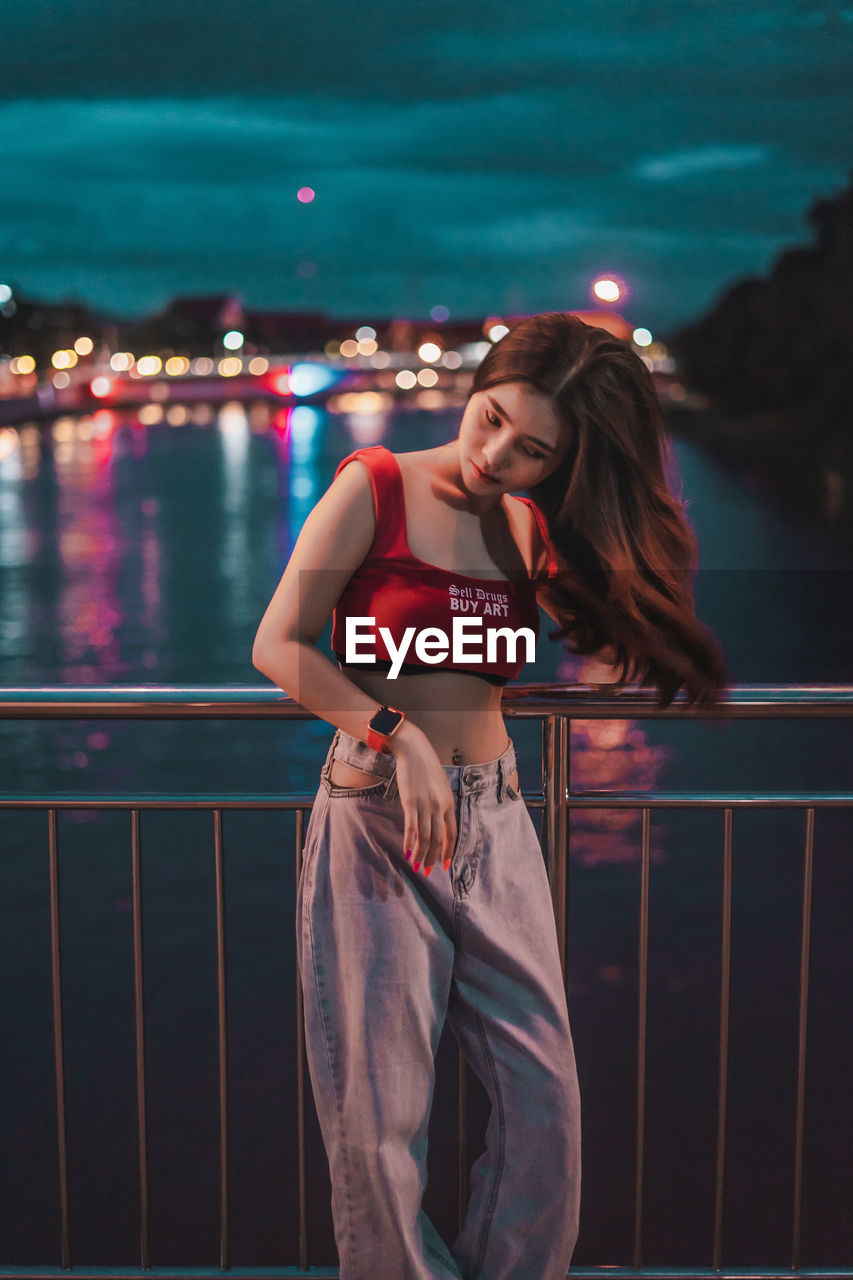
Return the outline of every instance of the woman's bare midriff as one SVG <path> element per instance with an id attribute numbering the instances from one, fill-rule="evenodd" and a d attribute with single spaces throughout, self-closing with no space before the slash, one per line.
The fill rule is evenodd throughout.
<path id="1" fill-rule="evenodd" d="M 438 671 L 404 675 L 391 680 L 384 674 L 345 669 L 345 673 L 352 682 L 377 701 L 401 710 L 427 737 L 443 765 L 481 763 L 497 759 L 506 750 L 508 737 L 501 709 L 502 687 L 493 685 L 476 676 L 457 672 Z M 376 781 L 375 776 L 334 759 L 329 779 L 336 785 L 354 787 L 370 785 Z M 512 787 L 518 788 L 517 772 L 506 779 Z"/>

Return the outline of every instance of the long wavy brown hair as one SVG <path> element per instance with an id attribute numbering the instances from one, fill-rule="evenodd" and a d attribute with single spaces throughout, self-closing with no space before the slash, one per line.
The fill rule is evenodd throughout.
<path id="1" fill-rule="evenodd" d="M 617 672 L 615 689 L 631 682 L 658 687 L 660 707 L 669 706 L 682 687 L 690 704 L 712 705 L 730 682 L 720 647 L 709 628 L 696 618 L 693 584 L 698 568 L 698 541 L 685 515 L 680 476 L 651 374 L 637 352 L 606 330 L 588 325 L 569 313 L 552 312 L 519 319 L 487 353 L 475 372 L 470 395 L 505 382 L 525 381 L 549 399 L 557 417 L 570 428 L 572 444 L 560 466 L 529 493 L 546 517 L 551 537 L 565 564 L 559 576 L 547 585 L 547 598 L 560 623 L 550 634 L 551 640 L 564 639 L 578 655 L 599 654 L 606 649 Z"/>

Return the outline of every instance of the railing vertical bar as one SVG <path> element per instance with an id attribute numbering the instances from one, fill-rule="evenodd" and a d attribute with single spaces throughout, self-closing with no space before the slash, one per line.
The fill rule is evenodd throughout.
<path id="1" fill-rule="evenodd" d="M 57 810 L 51 807 L 48 812 L 50 897 L 51 915 L 51 947 L 52 991 L 57 1123 L 59 1190 L 60 1196 L 60 1256 L 62 1269 L 70 1269 L 70 1238 L 64 1067 L 60 921 Z"/>
<path id="2" fill-rule="evenodd" d="M 460 1048 L 458 1054 L 458 1199 L 457 1230 L 461 1233 L 466 1219 L 470 1194 L 468 1160 L 469 1156 L 468 1111 L 468 1064 Z"/>
<path id="3" fill-rule="evenodd" d="M 131 849 L 132 871 L 134 991 L 137 1087 L 137 1103 L 140 1221 L 140 1265 L 144 1270 L 150 1267 L 149 1190 L 148 1171 L 144 1010 L 142 920 L 140 810 L 134 808 L 131 812 Z"/>
<path id="4" fill-rule="evenodd" d="M 215 808 L 213 812 L 214 820 L 217 950 L 219 1079 L 220 1143 L 220 1268 L 227 1271 L 230 1266 L 229 1253 L 228 1137 L 227 1010 L 226 969 L 225 900 L 225 889 L 222 820 L 222 809 Z"/>
<path id="5" fill-rule="evenodd" d="M 648 923 L 649 919 L 651 811 L 646 806 L 642 811 L 640 904 L 639 913 L 638 970 L 637 1084 L 636 1111 L 636 1165 L 635 1188 L 633 1265 L 635 1270 L 641 1269 L 643 1248 L 642 1219 L 644 1180 L 644 1136 L 646 1081 L 648 971 Z"/>
<path id="6" fill-rule="evenodd" d="M 572 721 L 568 715 L 564 720 L 565 737 L 564 762 L 564 784 L 560 793 L 563 800 L 565 810 L 564 819 L 565 836 L 562 847 L 562 893 L 563 907 L 561 913 L 563 924 L 562 958 L 563 962 L 564 985 L 568 994 L 568 957 L 570 941 L 569 932 L 570 897 L 570 882 L 571 811 L 568 798 L 572 781 L 571 772 L 571 737 Z"/>
<path id="7" fill-rule="evenodd" d="M 716 1270 L 720 1269 L 722 1252 L 722 1231 L 726 1145 L 728 1052 L 729 1038 L 731 959 L 732 873 L 733 810 L 728 806 L 724 812 L 723 889 L 721 936 L 720 1034 L 719 1039 L 718 1090 L 718 1115 L 713 1250 L 712 1266 Z"/>
<path id="8" fill-rule="evenodd" d="M 296 975 L 296 1033 L 297 1053 L 296 1057 L 297 1125 L 297 1179 L 298 1201 L 298 1264 L 301 1271 L 308 1270 L 309 1247 L 307 1225 L 307 1204 L 305 1086 L 305 1049 L 304 1004 L 300 967 L 297 956 Z M 303 809 L 295 810 L 295 900 L 298 904 L 298 891 L 302 870 L 305 827 Z M 296 930 L 301 929 L 301 921 L 296 919 Z"/>
<path id="9" fill-rule="evenodd" d="M 801 1265 L 802 1191 L 806 1049 L 809 978 L 809 958 L 811 934 L 811 914 L 813 879 L 814 827 L 814 807 L 806 809 L 806 830 L 805 834 L 800 983 L 797 1064 L 797 1086 L 792 1256 L 791 1268 L 798 1270 Z"/>
<path id="10" fill-rule="evenodd" d="M 551 889 L 561 964 L 565 981 L 566 967 L 566 870 L 568 724 L 564 714 L 552 714 L 543 718 L 542 779 L 545 802 L 542 825 L 542 847 Z"/>

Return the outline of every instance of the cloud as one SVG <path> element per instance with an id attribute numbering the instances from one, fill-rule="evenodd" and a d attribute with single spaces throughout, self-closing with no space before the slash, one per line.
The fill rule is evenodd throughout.
<path id="1" fill-rule="evenodd" d="M 849 78 L 850 6 L 843 3 L 795 3 L 790 0 L 751 0 L 750 4 L 685 5 L 681 0 L 540 0 L 524 6 L 513 0 L 374 0 L 355 8 L 349 0 L 325 0 L 312 4 L 264 0 L 243 0 L 238 7 L 220 0 L 146 0 L 145 6 L 91 0 L 7 0 L 3 7 L 4 44 L 0 96 L 7 98 L 207 96 L 241 92 L 274 97 L 299 95 L 313 103 L 328 99 L 396 102 L 463 100 L 481 92 L 577 83 L 596 93 L 591 111 L 607 110 L 607 94 L 627 87 L 636 99 L 653 97 L 662 82 L 680 84 L 686 97 L 698 88 L 715 109 L 726 110 L 728 88 L 757 81 L 763 93 L 771 76 L 777 85 L 804 70 L 814 91 L 820 91 L 822 78 Z"/>
<path id="2" fill-rule="evenodd" d="M 437 300 L 464 314 L 500 310 L 507 289 L 537 308 L 567 305 L 604 261 L 630 275 L 652 326 L 689 311 L 738 271 L 761 271 L 777 247 L 806 235 L 802 214 L 811 200 L 844 180 L 849 162 L 849 62 L 839 8 L 766 0 L 744 5 L 686 6 L 678 0 L 541 0 L 523 7 L 515 0 L 379 0 L 355 11 L 348 0 L 301 5 L 248 0 L 238 9 L 208 0 L 151 0 L 142 8 L 96 0 L 11 0 L 4 8 L 4 63 L 0 89 L 0 273 L 49 298 L 71 291 L 132 313 L 180 291 L 235 289 L 256 305 L 302 305 L 348 314 L 366 307 L 427 311 Z M 294 195 L 302 184 L 316 189 L 314 204 L 300 206 Z M 303 259 L 317 264 L 310 279 L 296 274 Z"/>
<path id="3" fill-rule="evenodd" d="M 641 179 L 652 181 L 669 181 L 696 174 L 702 175 L 722 170 L 740 169 L 760 165 L 770 158 L 773 149 L 766 146 L 733 144 L 729 145 L 712 144 L 701 147 L 676 151 L 639 160 L 633 172 Z"/>

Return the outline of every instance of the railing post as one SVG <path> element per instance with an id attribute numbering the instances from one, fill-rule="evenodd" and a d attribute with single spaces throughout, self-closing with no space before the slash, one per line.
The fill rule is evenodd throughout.
<path id="1" fill-rule="evenodd" d="M 724 1191 L 727 1127 L 729 1049 L 730 1007 L 731 994 L 733 853 L 733 809 L 727 806 L 723 811 L 723 879 L 721 933 L 720 1019 L 718 1070 L 717 1135 L 712 1265 L 715 1270 L 722 1268 Z"/>
<path id="2" fill-rule="evenodd" d="M 542 782 L 545 805 L 543 814 L 541 843 L 551 888 L 561 965 L 565 983 L 566 975 L 566 902 L 567 880 L 568 788 L 570 721 L 566 715 L 558 713 L 543 717 Z"/>
<path id="3" fill-rule="evenodd" d="M 140 810 L 134 807 L 131 811 L 131 853 L 132 877 L 134 1002 L 137 1086 L 137 1115 L 140 1215 L 140 1266 L 144 1271 L 150 1268 L 149 1186 L 148 1163 L 144 1001 L 142 917 L 142 888 Z"/>
<path id="4" fill-rule="evenodd" d="M 647 806 L 641 809 L 642 819 L 639 916 L 638 927 L 638 998 L 636 1131 L 633 1268 L 639 1271 L 642 1266 L 643 1236 L 643 1207 L 645 1152 L 645 1117 L 647 1038 L 648 972 L 648 939 L 651 841 L 651 811 Z"/>
<path id="5" fill-rule="evenodd" d="M 68 1184 L 67 1137 L 65 1098 L 60 918 L 59 865 L 58 852 L 58 810 L 50 807 L 48 814 L 50 891 L 52 989 L 58 1157 L 60 1216 L 60 1259 L 62 1269 L 67 1270 L 71 1268 Z"/>
<path id="6" fill-rule="evenodd" d="M 806 1054 L 812 907 L 815 809 L 810 807 L 806 811 L 806 820 L 803 882 L 797 1060 L 797 1077 L 793 1217 L 792 1268 L 799 1270 L 801 1266 L 802 1242 L 802 1195 Z"/>
<path id="7" fill-rule="evenodd" d="M 228 1161 L 229 1130 L 228 1125 L 228 1055 L 227 1032 L 227 977 L 224 856 L 222 820 L 222 809 L 213 808 L 216 906 L 218 1020 L 219 1098 L 220 1158 L 220 1270 L 230 1270 L 229 1172 Z"/>
<path id="8" fill-rule="evenodd" d="M 297 1144 L 298 1246 L 298 1264 L 301 1270 L 307 1270 L 309 1263 L 309 1247 L 307 1217 L 306 1140 L 305 1124 L 306 1118 L 306 1049 L 304 1019 L 304 999 L 302 985 L 298 938 L 297 934 L 295 987 L 296 1005 Z M 306 829 L 303 810 L 298 809 L 295 814 L 295 875 L 294 898 L 298 912 L 299 889 L 302 873 Z M 301 930 L 301 921 L 297 918 L 297 930 Z"/>

